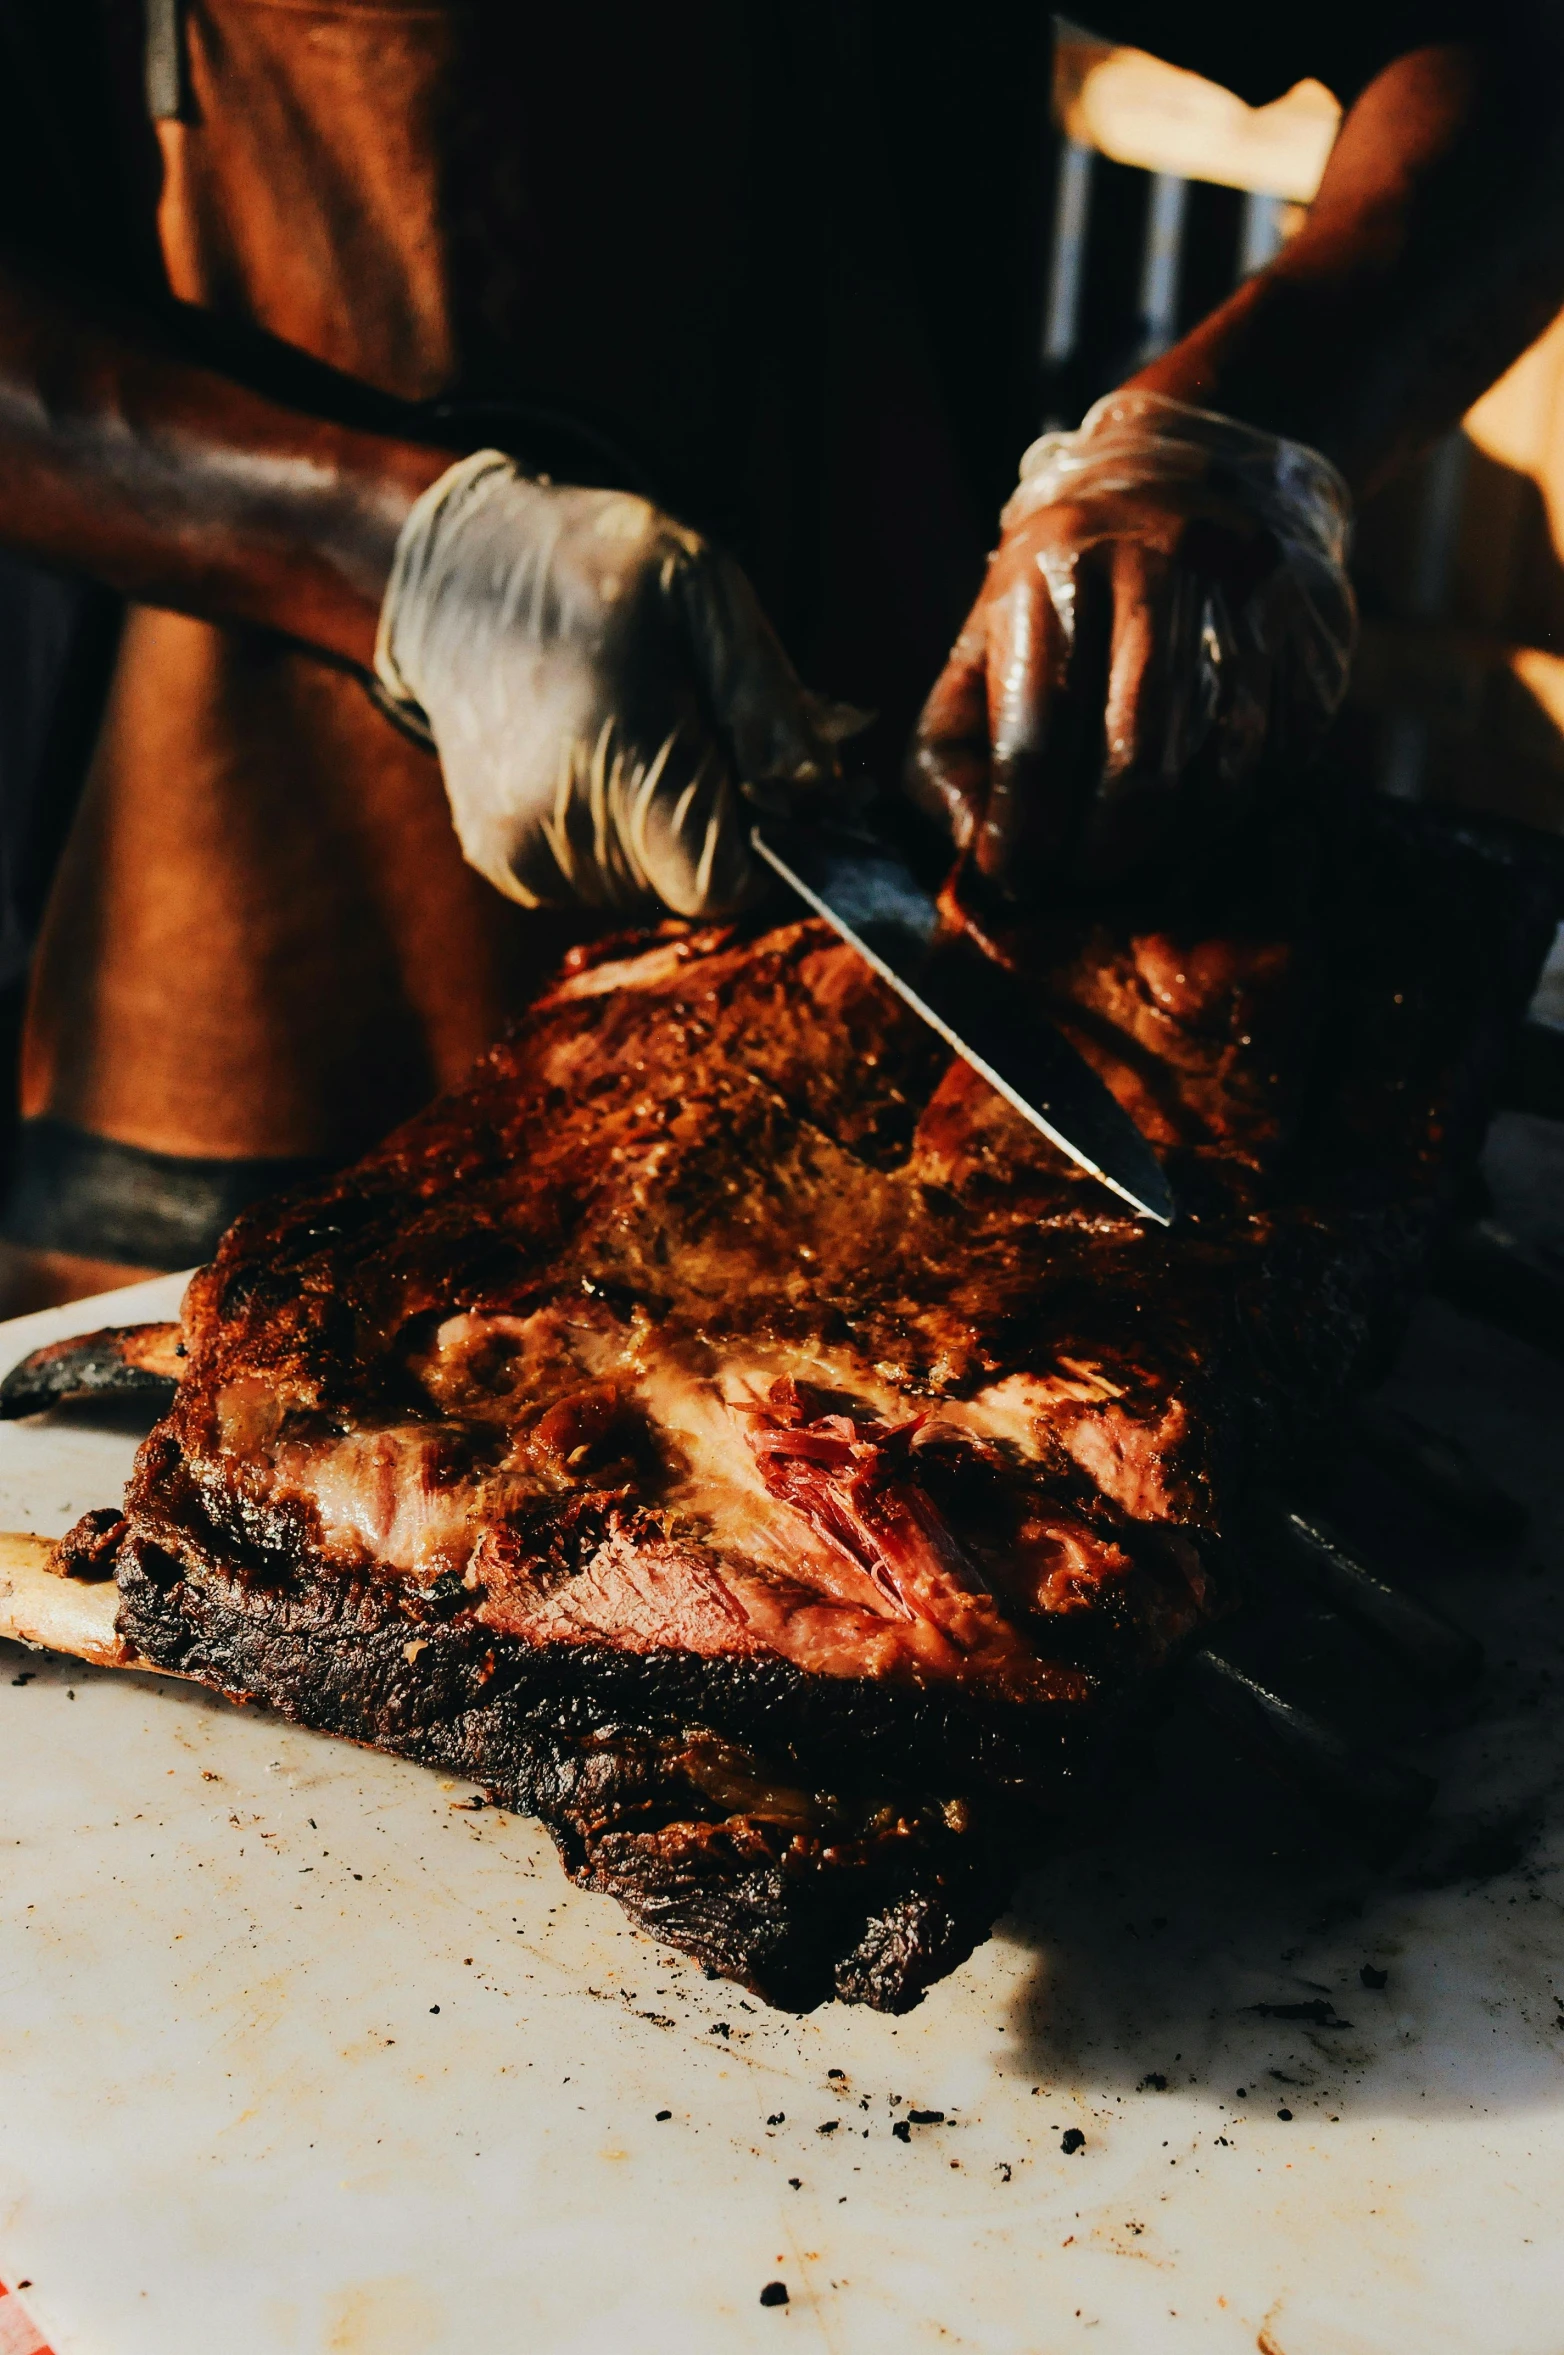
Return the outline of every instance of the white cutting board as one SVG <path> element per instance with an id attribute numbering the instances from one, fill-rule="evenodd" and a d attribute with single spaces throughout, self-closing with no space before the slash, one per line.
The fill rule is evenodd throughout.
<path id="1" fill-rule="evenodd" d="M 837 2007 L 795 2022 L 667 1957 L 604 1899 L 572 1892 L 532 1824 L 462 1804 L 465 1788 L 171 1685 L 0 1651 L 0 2265 L 60 2355 L 444 2355 L 740 2355 L 751 2348 L 1153 2355 L 1561 2355 L 1564 2339 L 1564 1963 L 1564 1731 L 1539 1672 L 1563 1695 L 1564 1369 L 1430 1305 L 1397 1384 L 1543 1508 L 1539 1537 L 1510 1569 L 1465 1572 L 1438 1591 L 1488 1633 L 1497 1663 L 1481 1718 L 1441 1751 L 1444 1796 L 1429 1855 L 1524 1804 L 1540 1819 L 1529 1863 L 1481 1882 L 1431 1870 L 1436 1886 L 1346 1879 L 1231 1830 L 1226 1788 L 1192 1807 L 1175 1774 L 1116 1841 L 1038 1876 L 1000 1935 L 902 2022 Z M 52 1531 L 117 1491 L 133 1442 L 59 1420 L 0 1427 L 0 1524 Z M 176 1280 L 0 1329 L 0 1366 L 55 1334 L 173 1307 Z M 1538 1152 L 1559 1134 L 1511 1123 L 1505 1177 L 1548 1208 Z M 1244 2011 L 1325 1992 L 1351 2029 L 1326 2030 Z M 947 2115 L 895 2137 L 911 2106 Z M 1389 1972 L 1383 1992 L 1361 1985 L 1365 1960 Z"/>

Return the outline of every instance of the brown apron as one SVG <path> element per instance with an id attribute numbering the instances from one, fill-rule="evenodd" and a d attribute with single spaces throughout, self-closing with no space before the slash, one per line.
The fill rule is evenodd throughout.
<path id="1" fill-rule="evenodd" d="M 946 643 L 976 553 L 907 344 L 856 298 L 846 307 L 871 363 L 855 365 L 815 317 L 811 262 L 778 271 L 757 259 L 757 91 L 756 12 L 712 0 L 533 8 L 514 0 L 184 0 L 182 119 L 158 122 L 162 175 L 156 227 L 169 287 L 182 300 L 251 322 L 361 381 L 407 399 L 514 386 L 568 414 L 629 416 L 663 465 L 668 501 L 734 540 L 769 598 L 785 596 L 787 534 L 803 495 L 839 506 L 841 675 L 817 681 L 839 692 L 876 693 L 874 630 L 889 631 L 922 684 Z M 435 761 L 392 731 L 355 680 L 265 635 L 139 607 L 130 611 L 99 742 L 38 949 L 24 1048 L 23 1115 L 158 1156 L 341 1161 L 461 1072 L 572 928 L 510 907 L 461 863 Z M 831 379 L 859 457 L 787 437 L 791 381 Z M 884 541 L 899 504 L 911 511 L 931 597 L 899 551 L 877 567 L 891 594 L 876 592 L 864 546 Z M 772 186 L 775 218 L 794 200 Z"/>
<path id="2" fill-rule="evenodd" d="M 263 635 L 147 609 L 132 609 L 78 820 L 58 876 L 39 949 L 24 1054 L 23 1107 L 155 1152 L 237 1158 L 348 1155 L 458 1072 L 501 1022 L 538 933 L 461 863 L 435 762 L 389 728 L 355 680 Z M 178 297 L 251 319 L 358 378 L 413 399 L 442 390 L 453 376 L 453 328 L 439 218 L 438 109 L 450 68 L 455 10 L 419 5 L 294 5 L 291 0 L 198 0 L 184 12 L 190 119 L 159 123 L 165 179 L 157 221 L 170 284 Z"/>

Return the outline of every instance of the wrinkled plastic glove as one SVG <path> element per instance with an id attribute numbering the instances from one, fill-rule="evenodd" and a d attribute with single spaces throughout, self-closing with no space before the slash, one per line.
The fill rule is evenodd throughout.
<path id="1" fill-rule="evenodd" d="M 751 799 L 801 815 L 837 772 L 835 741 L 863 721 L 803 689 L 740 567 L 640 497 L 531 479 L 505 455 L 485 450 L 456 464 L 421 496 L 403 525 L 382 607 L 374 669 L 383 700 L 437 750 L 463 855 L 501 892 L 527 906 L 637 907 L 655 899 L 686 917 L 731 912 L 759 893 L 766 878 L 750 851 Z"/>
<path id="2" fill-rule="evenodd" d="M 1197 846 L 1250 810 L 1264 779 L 1312 751 L 1345 692 L 1357 627 L 1347 568 L 1351 498 L 1337 470 L 1314 450 L 1154 393 L 1123 392 L 1099 401 L 1076 432 L 1046 434 L 1027 451 L 982 590 L 920 719 L 907 775 L 910 795 L 945 826 L 985 880 L 1015 898 L 1067 886 L 1115 883 L 1175 848 Z"/>

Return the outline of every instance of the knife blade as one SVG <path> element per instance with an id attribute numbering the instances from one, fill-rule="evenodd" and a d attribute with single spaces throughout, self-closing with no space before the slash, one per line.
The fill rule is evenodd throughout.
<path id="1" fill-rule="evenodd" d="M 958 942 L 936 962 L 943 928 L 936 902 L 896 853 L 870 834 L 769 822 L 751 829 L 756 854 L 997 1092 L 1073 1161 L 1149 1221 L 1171 1226 L 1177 1210 L 1167 1179 L 1144 1137 L 1102 1081 L 1064 1037 L 1025 1000 L 1023 985 L 981 953 Z"/>

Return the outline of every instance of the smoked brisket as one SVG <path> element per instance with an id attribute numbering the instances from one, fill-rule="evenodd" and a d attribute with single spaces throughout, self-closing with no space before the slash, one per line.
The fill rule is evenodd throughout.
<path id="1" fill-rule="evenodd" d="M 77 1551 L 118 1576 L 120 1630 L 143 1658 L 321 1728 L 462 1774 L 547 1824 L 573 1877 L 614 1894 L 648 1930 L 783 2005 L 806 2008 L 832 1995 L 900 2010 L 971 1951 L 1006 1900 L 1021 1834 L 1067 1810 L 1114 1731 L 1234 1597 L 1221 1543 L 1252 1479 L 1274 1476 L 1391 1349 L 1432 1240 L 1476 1161 L 1496 1072 L 1552 929 L 1552 890 L 1515 851 L 1448 825 L 1370 822 L 1303 895 L 1273 866 L 1221 933 L 1103 924 L 1006 943 L 1018 976 L 1117 1090 L 1165 1158 L 1184 1215 L 1167 1233 L 1135 1221 L 992 1094 L 818 924 L 663 930 L 573 963 L 467 1080 L 346 1174 L 245 1213 L 188 1292 L 174 1401 L 141 1450 L 120 1523 L 96 1522 Z"/>

